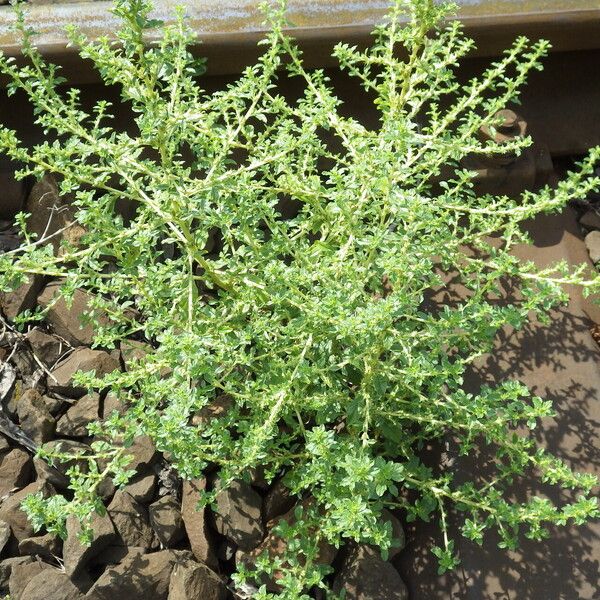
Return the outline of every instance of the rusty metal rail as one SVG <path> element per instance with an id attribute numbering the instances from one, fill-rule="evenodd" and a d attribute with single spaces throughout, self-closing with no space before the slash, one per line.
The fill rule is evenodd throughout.
<path id="1" fill-rule="evenodd" d="M 600 48 L 600 3 L 596 0 L 461 0 L 460 17 L 469 33 L 478 43 L 477 54 L 485 56 L 495 55 L 504 48 L 518 35 L 549 39 L 557 52 Z M 202 52 L 210 58 L 211 73 L 230 73 L 238 71 L 243 64 L 252 60 L 256 43 L 265 30 L 258 0 L 155 0 L 155 16 L 167 22 L 172 21 L 175 5 L 184 5 L 192 25 L 202 43 Z M 374 25 L 382 20 L 390 3 L 385 0 L 289 0 L 288 12 L 294 35 L 307 47 L 309 61 L 324 66 L 330 64 L 330 54 L 327 47 L 341 39 L 359 42 L 366 42 Z M 64 29 L 66 24 L 74 24 L 92 38 L 104 35 L 112 35 L 119 23 L 110 11 L 111 1 L 35 4 L 28 8 L 29 20 L 39 34 L 37 44 L 45 54 L 67 63 L 76 50 L 68 47 Z M 0 7 L 0 49 L 13 56 L 19 53 L 20 41 L 10 27 L 15 18 L 9 6 Z M 78 69 L 71 74 L 74 78 L 84 78 L 90 74 Z"/>
<path id="2" fill-rule="evenodd" d="M 475 39 L 477 48 L 463 64 L 462 71 L 465 76 L 479 72 L 489 58 L 497 55 L 521 34 L 533 39 L 545 38 L 552 42 L 552 55 L 546 60 L 544 72 L 535 74 L 523 96 L 521 112 L 528 122 L 530 133 L 554 155 L 578 154 L 600 143 L 600 79 L 596 75 L 600 61 L 600 0 L 459 0 L 461 7 L 459 14 L 468 35 Z M 255 60 L 258 54 L 256 43 L 264 34 L 265 28 L 258 0 L 155 0 L 155 16 L 167 22 L 173 19 L 175 5 L 183 4 L 201 43 L 196 51 L 208 59 L 208 75 L 234 74 Z M 291 30 L 302 46 L 308 66 L 335 67 L 330 51 L 333 44 L 341 40 L 361 45 L 367 43 L 374 25 L 383 19 L 391 0 L 289 0 L 289 19 L 293 26 Z M 69 23 L 75 24 L 91 38 L 114 34 L 119 22 L 110 11 L 112 2 L 104 1 L 33 4 L 28 8 L 29 21 L 38 34 L 36 42 L 45 57 L 63 66 L 63 73 L 73 85 L 82 85 L 99 82 L 98 77 L 90 64 L 80 60 L 75 49 L 68 46 L 64 28 Z M 15 17 L 10 6 L 0 6 L 0 50 L 17 57 L 20 52 L 20 40 L 11 27 Z M 0 110 L 5 110 L 0 96 Z"/>

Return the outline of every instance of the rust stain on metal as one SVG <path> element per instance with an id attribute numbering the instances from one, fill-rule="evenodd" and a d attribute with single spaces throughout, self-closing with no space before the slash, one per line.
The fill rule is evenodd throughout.
<path id="1" fill-rule="evenodd" d="M 258 8 L 258 0 L 216 0 L 200 2 L 196 0 L 157 0 L 155 4 L 155 17 L 167 22 L 173 19 L 175 5 L 185 5 L 193 29 L 198 32 L 199 38 L 264 32 L 263 16 Z M 119 22 L 110 11 L 111 1 L 40 4 L 28 7 L 28 18 L 39 34 L 37 42 L 40 48 L 65 49 L 67 40 L 63 30 L 66 24 L 75 24 L 86 34 L 92 38 L 113 33 Z M 345 27 L 369 27 L 382 20 L 390 4 L 389 0 L 290 0 L 288 15 L 294 28 L 305 29 L 323 29 Z M 513 16 L 534 13 L 538 15 L 542 13 L 599 9 L 597 0 L 462 0 L 460 16 L 465 18 L 502 15 Z M 11 28 L 14 18 L 10 7 L 0 7 L 0 47 L 10 54 L 17 54 L 20 45 L 19 40 Z"/>

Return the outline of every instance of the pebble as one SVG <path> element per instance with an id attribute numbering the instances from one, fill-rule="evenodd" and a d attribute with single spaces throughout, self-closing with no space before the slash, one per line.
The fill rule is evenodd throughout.
<path id="1" fill-rule="evenodd" d="M 586 235 L 585 240 L 585 244 L 588 250 L 590 257 L 591 261 L 596 265 L 600 260 L 600 231 L 592 231 Z"/>

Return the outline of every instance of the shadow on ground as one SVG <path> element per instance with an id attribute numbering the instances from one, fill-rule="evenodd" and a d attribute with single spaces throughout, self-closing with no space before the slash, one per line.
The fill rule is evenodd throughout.
<path id="1" fill-rule="evenodd" d="M 475 392 L 483 385 L 507 379 L 519 379 L 537 395 L 553 400 L 557 415 L 556 419 L 546 419 L 534 433 L 538 442 L 578 470 L 600 473 L 600 350 L 590 334 L 590 328 L 600 321 L 600 308 L 583 298 L 579 290 L 572 288 L 570 305 L 552 313 L 551 325 L 544 326 L 534 321 L 518 332 L 504 330 L 497 338 L 495 350 L 475 365 L 466 382 L 466 387 Z M 600 570 L 600 526 L 597 522 L 578 527 L 552 529 L 547 540 L 538 543 L 523 539 L 519 551 L 509 552 L 497 548 L 497 539 L 489 535 L 481 547 L 457 536 L 457 547 L 463 563 L 454 573 L 438 576 L 436 559 L 429 552 L 429 547 L 440 543 L 438 525 L 419 522 L 407 526 L 407 545 L 396 562 L 413 599 L 498 600 L 591 600 L 599 598 L 598 577 Z M 573 212 L 568 211 L 562 215 L 541 217 L 529 226 L 535 245 L 515 250 L 517 254 L 542 266 L 564 259 L 573 264 L 589 261 Z M 444 463 L 443 452 L 431 448 L 429 458 L 452 469 L 460 480 L 482 477 L 491 471 L 491 456 L 474 453 L 460 462 Z M 569 495 L 540 484 L 533 475 L 514 486 L 511 492 L 513 498 L 521 501 L 532 495 L 544 495 L 557 502 L 567 500 Z M 459 515 L 452 514 L 452 528 L 456 533 L 462 522 Z"/>

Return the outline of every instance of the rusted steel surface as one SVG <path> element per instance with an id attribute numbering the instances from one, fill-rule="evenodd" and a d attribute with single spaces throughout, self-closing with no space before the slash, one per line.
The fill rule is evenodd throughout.
<path id="1" fill-rule="evenodd" d="M 600 5 L 597 0 L 462 0 L 460 14 L 468 31 L 479 43 L 479 51 L 484 54 L 496 53 L 518 34 L 549 38 L 557 49 L 566 50 L 600 47 Z M 317 49 L 325 43 L 340 39 L 365 40 L 374 25 L 382 20 L 390 3 L 389 0 L 289 0 L 288 16 L 295 35 Z M 184 5 L 192 26 L 206 47 L 253 46 L 264 32 L 263 16 L 258 8 L 258 0 L 155 0 L 155 16 L 167 22 L 172 20 L 175 5 Z M 116 18 L 110 12 L 111 2 L 93 2 L 38 4 L 28 7 L 31 22 L 39 33 L 37 44 L 47 54 L 69 53 L 63 29 L 66 24 L 75 24 L 91 37 L 113 34 L 118 24 Z M 9 27 L 14 20 L 10 7 L 0 7 L 0 48 L 11 54 L 18 54 L 20 43 Z M 230 58 L 213 67 L 223 72 L 235 70 L 239 67 L 239 54 L 236 61 Z M 322 55 L 317 54 L 313 57 L 320 62 L 327 61 L 328 54 Z"/>
<path id="2" fill-rule="evenodd" d="M 592 76 L 600 63 L 600 0 L 461 0 L 460 17 L 468 34 L 476 40 L 477 48 L 462 65 L 461 72 L 479 74 L 491 56 L 497 56 L 521 34 L 533 39 L 543 38 L 552 41 L 553 53 L 545 62 L 545 72 L 533 74 L 523 96 L 522 112 L 530 125 L 530 133 L 553 154 L 580 154 L 600 141 L 600 78 Z M 255 61 L 259 53 L 256 43 L 264 34 L 265 29 L 257 0 L 155 0 L 155 16 L 167 22 L 172 19 L 175 5 L 184 4 L 192 26 L 202 42 L 195 51 L 208 59 L 208 75 L 234 74 Z M 384 17 L 391 0 L 289 0 L 289 20 L 293 26 L 291 30 L 302 46 L 307 66 L 336 67 L 331 55 L 332 44 L 341 40 L 361 45 L 368 43 L 373 26 Z M 99 78 L 89 62 L 81 62 L 74 48 L 68 48 L 63 26 L 72 22 L 91 38 L 114 34 L 119 22 L 110 12 L 111 1 L 90 2 L 35 4 L 28 7 L 29 21 L 39 34 L 35 42 L 46 56 L 63 67 L 63 73 L 71 83 L 80 85 L 98 82 Z M 0 49 L 8 54 L 19 56 L 20 40 L 11 29 L 14 18 L 11 7 L 0 6 Z"/>

